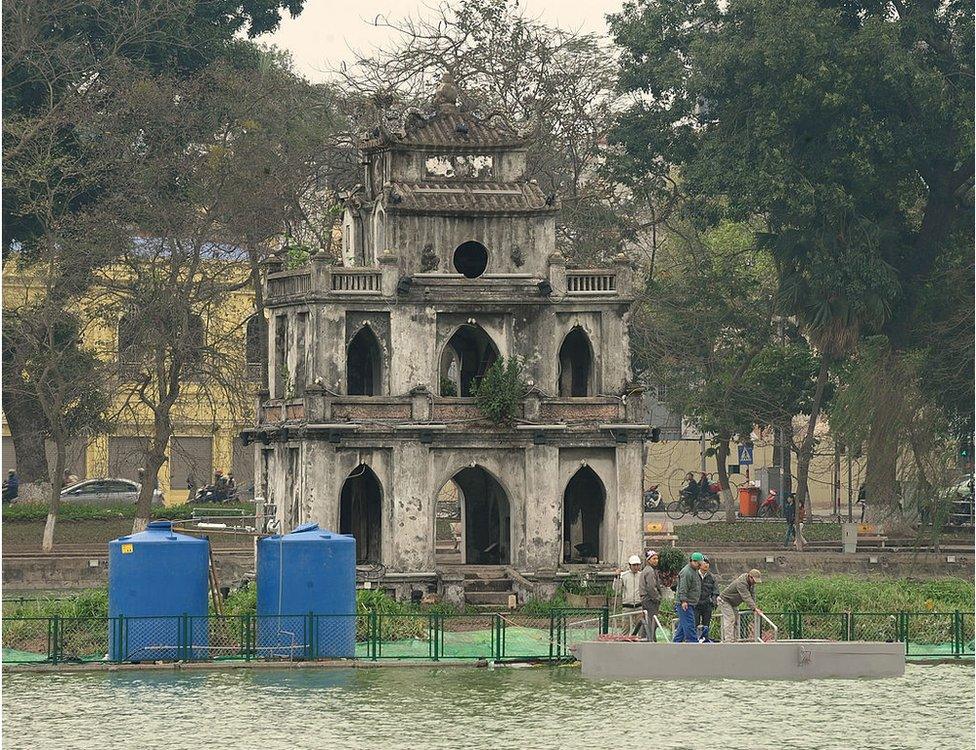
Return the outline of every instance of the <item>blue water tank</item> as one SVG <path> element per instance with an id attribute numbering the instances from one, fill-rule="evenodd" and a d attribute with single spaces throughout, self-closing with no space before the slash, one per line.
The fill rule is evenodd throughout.
<path id="1" fill-rule="evenodd" d="M 259 655 L 298 658 L 339 658 L 355 656 L 356 606 L 356 543 L 353 537 L 320 529 L 317 523 L 300 525 L 287 535 L 262 538 L 258 543 L 257 578 L 257 645 Z"/>
<path id="2" fill-rule="evenodd" d="M 140 661 L 204 658 L 208 655 L 209 541 L 173 532 L 171 521 L 153 521 L 144 532 L 118 538 L 109 543 L 109 585 L 110 657 L 115 660 Z"/>

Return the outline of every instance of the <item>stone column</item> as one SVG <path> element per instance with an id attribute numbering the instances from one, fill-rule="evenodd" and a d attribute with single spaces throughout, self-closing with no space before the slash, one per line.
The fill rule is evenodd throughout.
<path id="1" fill-rule="evenodd" d="M 398 256 L 390 252 L 386 252 L 379 256 L 379 262 L 381 273 L 381 279 L 382 293 L 384 297 L 395 297 L 397 284 L 399 280 L 399 261 Z"/>
<path id="2" fill-rule="evenodd" d="M 643 544 L 643 509 L 642 500 L 643 442 L 632 438 L 630 442 L 617 445 L 615 453 L 616 481 L 616 514 L 617 532 L 611 542 L 614 549 L 609 550 L 608 560 L 617 563 L 621 563 L 625 554 L 641 549 Z M 620 540 L 623 544 L 623 550 L 618 548 Z"/>
<path id="3" fill-rule="evenodd" d="M 553 288 L 553 293 L 558 296 L 566 294 L 566 258 L 557 252 L 550 255 L 548 259 L 549 263 L 549 281 Z"/>
<path id="4" fill-rule="evenodd" d="M 397 443 L 393 448 L 392 515 L 392 558 L 390 562 L 391 569 L 395 571 L 430 571 L 434 569 L 434 496 L 438 488 L 429 488 L 429 459 L 427 447 L 418 443 Z"/>
<path id="5" fill-rule="evenodd" d="M 554 570 L 559 566 L 562 537 L 562 499 L 559 486 L 559 448 L 549 445 L 529 445 L 525 450 L 525 490 L 524 494 L 525 534 L 521 550 L 517 550 L 514 561 L 517 569 L 525 571 L 544 570 Z"/>

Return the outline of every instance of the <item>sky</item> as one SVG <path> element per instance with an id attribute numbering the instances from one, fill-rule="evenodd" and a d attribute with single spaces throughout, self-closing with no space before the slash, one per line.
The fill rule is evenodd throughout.
<path id="1" fill-rule="evenodd" d="M 351 49 L 364 51 L 383 46 L 393 38 L 392 32 L 371 25 L 378 14 L 393 19 L 408 16 L 421 17 L 430 13 L 429 9 L 437 0 L 306 0 L 305 9 L 297 19 L 286 17 L 276 34 L 259 38 L 291 52 L 298 70 L 312 80 L 318 81 L 328 77 L 329 71 L 338 68 L 343 61 L 350 62 L 352 58 Z M 520 0 L 527 15 L 550 25 L 577 31 L 606 33 L 605 15 L 618 10 L 622 0 Z"/>

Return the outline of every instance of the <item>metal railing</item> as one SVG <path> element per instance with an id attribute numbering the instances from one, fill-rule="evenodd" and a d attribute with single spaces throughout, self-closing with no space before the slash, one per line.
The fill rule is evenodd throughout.
<path id="1" fill-rule="evenodd" d="M 572 646 L 610 633 L 613 616 L 605 609 L 555 609 L 540 615 L 515 612 L 477 613 L 380 613 L 373 611 L 352 615 L 229 615 L 158 617 L 4 617 L 2 623 L 3 663 L 218 661 L 224 659 L 253 660 L 378 659 L 459 659 L 560 661 L 573 658 Z M 744 640 L 767 640 L 766 634 L 793 639 L 841 641 L 883 641 L 904 643 L 907 658 L 973 658 L 975 613 L 954 612 L 820 613 L 786 612 L 739 618 L 739 637 Z M 719 634 L 717 615 L 709 633 Z M 667 630 L 656 617 L 655 626 L 667 636 Z"/>

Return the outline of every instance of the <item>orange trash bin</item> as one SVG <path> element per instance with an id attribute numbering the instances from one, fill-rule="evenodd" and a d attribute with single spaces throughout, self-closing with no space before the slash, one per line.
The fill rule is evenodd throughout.
<path id="1" fill-rule="evenodd" d="M 744 486 L 739 488 L 739 515 L 742 517 L 753 517 L 757 516 L 760 490 L 758 487 L 748 487 Z"/>

